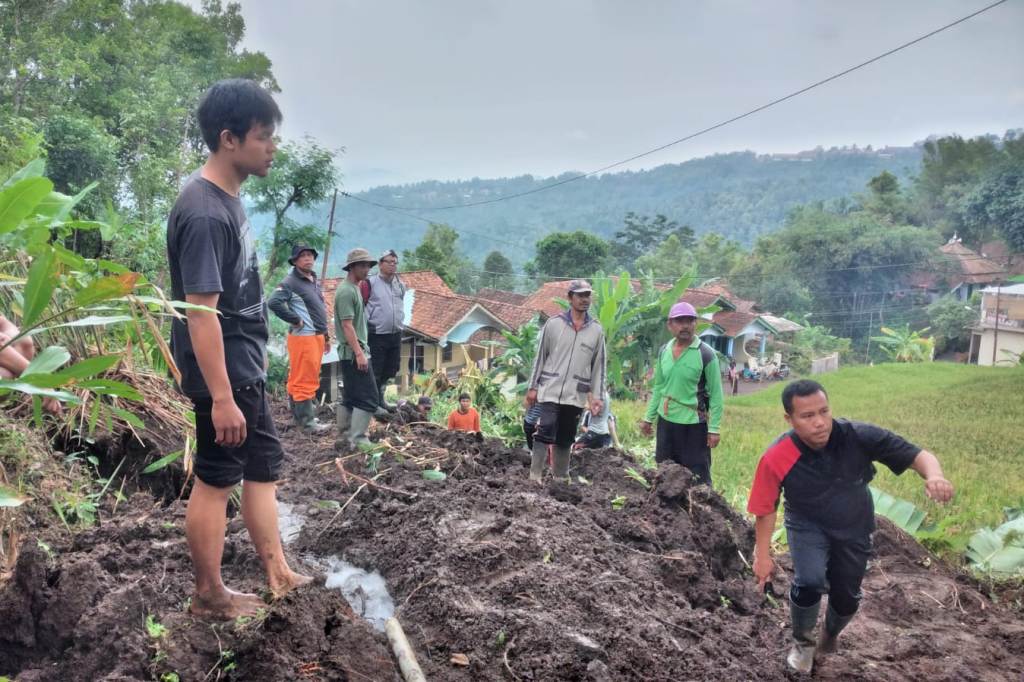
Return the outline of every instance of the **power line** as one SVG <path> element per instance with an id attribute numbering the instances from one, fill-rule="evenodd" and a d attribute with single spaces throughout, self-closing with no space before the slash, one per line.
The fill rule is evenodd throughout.
<path id="1" fill-rule="evenodd" d="M 386 210 L 446 210 L 491 204 L 518 198 L 548 190 L 601 173 L 664 150 L 734 123 L 806 93 L 881 60 L 967 21 L 1005 3 L 1008 0 L 998 0 L 991 4 L 865 61 L 745 112 L 662 145 L 594 170 L 527 190 L 500 197 L 459 204 L 418 207 L 406 207 L 383 204 L 363 199 L 359 200 Z"/>

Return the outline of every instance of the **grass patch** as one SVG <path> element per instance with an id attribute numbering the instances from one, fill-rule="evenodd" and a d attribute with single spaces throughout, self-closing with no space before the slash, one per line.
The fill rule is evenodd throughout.
<path id="1" fill-rule="evenodd" d="M 885 364 L 869 367 L 853 367 L 816 377 L 827 389 L 835 416 L 876 423 L 897 433 L 936 455 L 957 492 L 954 501 L 943 507 L 926 498 L 921 480 L 912 470 L 897 478 L 882 464 L 872 485 L 893 495 L 910 501 L 927 513 L 926 524 L 936 524 L 941 531 L 933 540 L 936 546 L 962 550 L 972 532 L 981 527 L 997 525 L 1003 521 L 1004 507 L 1024 507 L 1024 443 L 1020 425 L 1024 423 L 1024 368 L 996 368 L 947 363 Z M 780 399 L 783 382 L 757 393 L 727 398 L 721 444 L 714 450 L 712 472 L 716 488 L 733 506 L 744 510 L 756 463 L 768 444 L 787 430 Z M 638 450 L 639 460 L 649 456 L 653 441 L 642 437 L 635 425 L 643 413 L 645 404 L 619 400 L 612 406 L 619 420 L 619 432 L 626 447 Z"/>

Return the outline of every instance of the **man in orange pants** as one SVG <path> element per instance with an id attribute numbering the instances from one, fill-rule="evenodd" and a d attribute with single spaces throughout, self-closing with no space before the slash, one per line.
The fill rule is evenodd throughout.
<path id="1" fill-rule="evenodd" d="M 300 244 L 293 247 L 292 257 L 287 261 L 294 266 L 292 270 L 276 288 L 268 302 L 270 309 L 280 318 L 290 325 L 287 340 L 289 359 L 289 374 L 287 390 L 292 406 L 293 417 L 296 425 L 308 432 L 318 432 L 328 429 L 330 425 L 318 424 L 315 415 L 315 397 L 320 384 L 320 370 L 323 356 L 327 347 L 327 326 L 326 309 L 322 291 L 313 269 L 318 252 L 310 246 Z"/>

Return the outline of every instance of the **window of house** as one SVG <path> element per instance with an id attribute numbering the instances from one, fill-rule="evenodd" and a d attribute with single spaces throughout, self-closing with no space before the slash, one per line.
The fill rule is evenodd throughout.
<path id="1" fill-rule="evenodd" d="M 442 362 L 444 363 L 451 362 L 453 358 L 453 344 L 449 343 L 443 347 L 442 352 Z"/>
<path id="2" fill-rule="evenodd" d="M 411 373 L 416 374 L 422 373 L 424 370 L 424 346 L 413 341 L 412 352 L 409 359 L 410 369 Z"/>

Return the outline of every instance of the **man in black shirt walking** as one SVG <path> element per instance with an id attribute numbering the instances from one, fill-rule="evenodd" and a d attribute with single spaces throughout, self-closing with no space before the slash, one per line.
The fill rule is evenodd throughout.
<path id="1" fill-rule="evenodd" d="M 910 467 L 925 480 L 925 494 L 942 504 L 953 498 L 953 485 L 945 479 L 937 457 L 889 431 L 874 425 L 832 418 L 826 391 L 819 383 L 803 379 L 788 384 L 781 395 L 786 419 L 793 429 L 779 438 L 760 458 L 749 499 L 748 511 L 756 516 L 756 541 L 753 571 L 762 589 L 770 578 L 773 568 L 769 545 L 775 527 L 780 490 L 785 492 L 785 525 L 794 571 L 790 600 L 794 645 L 786 660 L 792 669 L 808 674 L 812 670 L 815 648 L 814 634 L 822 593 L 829 596 L 826 618 L 817 649 L 821 654 L 836 651 L 836 638 L 856 613 L 861 595 L 860 588 L 870 551 L 874 520 L 873 502 L 868 485 L 875 473 L 874 461 L 880 461 L 898 475 Z"/>
<path id="2" fill-rule="evenodd" d="M 227 503 L 231 491 L 242 481 L 241 513 L 276 598 L 312 580 L 291 570 L 284 556 L 278 525 L 276 491 L 283 455 L 265 392 L 267 320 L 252 232 L 239 197 L 242 184 L 250 175 L 265 176 L 269 172 L 276 149 L 274 130 L 282 115 L 270 95 L 250 80 L 232 79 L 213 84 L 198 107 L 197 118 L 210 154 L 203 167 L 186 180 L 168 220 L 167 247 L 173 297 L 220 313 L 189 308 L 186 321 L 173 321 L 171 340 L 174 359 L 181 372 L 181 389 L 195 405 L 197 443 L 194 482 L 186 514 L 186 533 L 197 582 L 190 608 L 193 614 L 214 620 L 255 614 L 264 604 L 257 595 L 234 592 L 224 585 L 221 575 Z"/>

